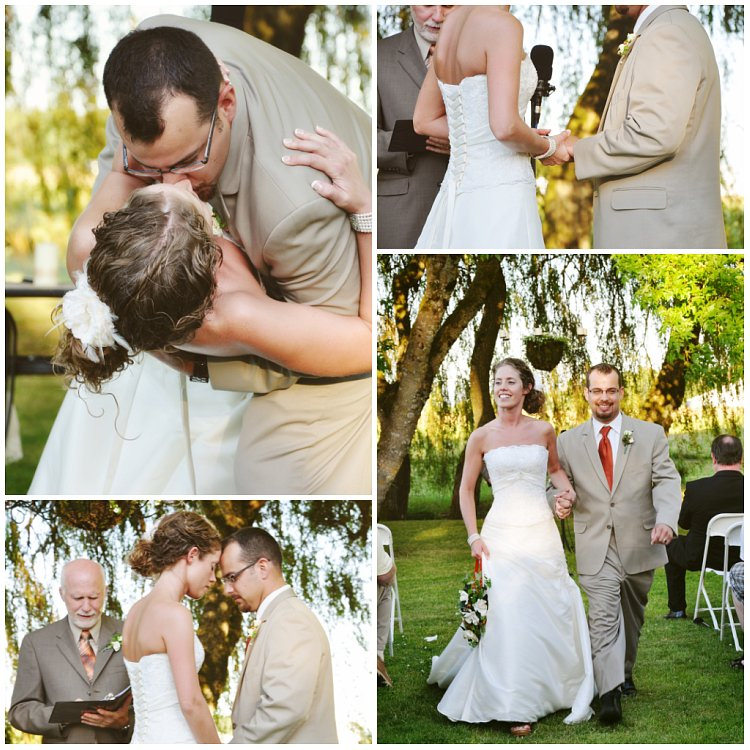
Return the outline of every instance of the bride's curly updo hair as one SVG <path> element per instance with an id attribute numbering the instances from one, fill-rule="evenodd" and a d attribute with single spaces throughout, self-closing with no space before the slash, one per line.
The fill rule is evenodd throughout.
<path id="1" fill-rule="evenodd" d="M 197 546 L 201 557 L 221 549 L 221 537 L 213 524 L 204 517 L 191 511 L 178 511 L 165 516 L 160 520 L 151 538 L 140 538 L 128 558 L 129 565 L 136 572 L 148 578 L 157 575 L 174 564 L 192 548 Z"/>
<path id="2" fill-rule="evenodd" d="M 118 211 L 105 213 L 102 221 L 94 231 L 96 242 L 86 266 L 89 286 L 111 310 L 116 331 L 130 349 L 117 343 L 103 348 L 97 362 L 92 361 L 82 344 L 63 323 L 60 341 L 53 362 L 64 374 L 67 381 L 86 384 L 93 392 L 101 392 L 102 383 L 132 363 L 134 354 L 143 351 L 162 349 L 170 350 L 191 338 L 211 308 L 216 288 L 215 274 L 222 256 L 209 225 L 193 205 L 175 195 L 140 189 L 133 192 L 126 205 Z M 53 312 L 53 321 L 62 322 L 62 303 Z"/>
<path id="3" fill-rule="evenodd" d="M 545 397 L 544 393 L 534 387 L 535 383 L 534 375 L 531 369 L 527 363 L 521 359 L 509 357 L 494 361 L 492 368 L 493 379 L 497 371 L 502 366 L 509 366 L 517 371 L 524 387 L 531 386 L 531 390 L 526 394 L 523 404 L 523 409 L 529 414 L 534 414 L 539 412 L 542 408 L 545 402 Z"/>

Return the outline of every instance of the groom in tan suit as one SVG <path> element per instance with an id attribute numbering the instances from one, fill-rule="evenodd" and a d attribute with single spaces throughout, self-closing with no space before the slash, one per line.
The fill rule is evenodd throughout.
<path id="1" fill-rule="evenodd" d="M 334 131 L 355 154 L 367 183 L 371 172 L 371 121 L 367 114 L 299 59 L 230 26 L 165 14 L 147 19 L 115 46 L 104 68 L 103 85 L 112 113 L 106 125 L 107 144 L 99 156 L 99 171 L 91 203 L 75 226 L 68 246 L 68 270 L 80 268 L 95 242 L 91 231 L 101 220 L 101 207 L 115 191 L 126 158 L 129 170 L 156 170 L 145 182 L 174 183 L 188 178 L 200 199 L 210 201 L 263 279 L 268 295 L 355 317 L 359 308 L 360 275 L 355 235 L 346 213 L 311 189 L 310 183 L 322 174 L 308 166 L 286 166 L 281 158 L 292 154 L 282 144 L 298 128 L 311 132 L 317 124 Z M 250 353 L 241 359 L 211 359 L 198 355 L 185 365 L 193 378 L 209 382 L 216 389 L 253 392 L 254 396 L 246 410 L 235 467 L 240 491 L 310 494 L 368 494 L 371 490 L 371 372 L 340 378 L 314 378 L 291 373 Z"/>
<path id="2" fill-rule="evenodd" d="M 259 528 L 244 528 L 225 538 L 220 562 L 225 593 L 233 598 L 241 612 L 255 612 L 255 624 L 248 642 L 232 713 L 234 744 L 305 743 L 312 744 L 337 743 L 331 655 L 327 637 L 317 618 L 284 581 L 281 569 L 282 559 L 280 546 L 271 535 Z"/>
<path id="3" fill-rule="evenodd" d="M 594 180 L 594 248 L 667 248 L 726 248 L 720 189 L 721 94 L 719 72 L 711 42 L 702 26 L 684 5 L 616 5 L 617 12 L 636 19 L 633 40 L 623 50 L 596 135 L 578 140 L 571 136 L 561 150 L 560 158 L 572 147 L 577 178 Z"/>
<path id="4" fill-rule="evenodd" d="M 65 618 L 26 635 L 20 648 L 17 673 L 8 716 L 10 724 L 23 732 L 42 736 L 42 743 L 62 744 L 103 743 L 128 743 L 132 732 L 131 698 L 118 710 L 84 713 L 80 722 L 65 725 L 49 722 L 55 702 L 102 699 L 109 693 L 117 694 L 127 687 L 129 682 L 121 651 L 116 652 L 107 645 L 115 633 L 122 634 L 122 621 L 101 613 L 107 596 L 103 570 L 98 563 L 84 558 L 66 563 L 62 571 L 60 593 L 68 613 Z"/>
<path id="5" fill-rule="evenodd" d="M 681 501 L 680 477 L 669 455 L 668 443 L 662 426 L 625 416 L 620 411 L 620 401 L 624 394 L 621 373 L 613 366 L 602 363 L 591 368 L 587 375 L 585 395 L 591 409 L 592 419 L 558 436 L 558 451 L 561 465 L 571 480 L 577 495 L 574 512 L 575 549 L 580 584 L 586 592 L 589 603 L 588 615 L 595 679 L 601 702 L 599 717 L 603 724 L 615 724 L 622 718 L 620 694 L 634 696 L 633 669 L 648 596 L 655 570 L 667 562 L 665 546 L 675 536 Z M 566 502 L 557 501 L 556 512 L 561 519 L 570 514 L 571 508 Z"/>

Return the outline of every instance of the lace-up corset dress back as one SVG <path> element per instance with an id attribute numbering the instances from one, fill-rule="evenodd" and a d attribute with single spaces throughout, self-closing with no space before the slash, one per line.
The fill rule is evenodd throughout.
<path id="1" fill-rule="evenodd" d="M 135 725 L 131 744 L 168 743 L 195 744 L 196 741 L 180 707 L 175 683 L 168 655 L 164 653 L 145 655 L 137 662 L 124 661 L 131 684 L 135 717 Z M 196 671 L 201 668 L 204 658 L 204 650 L 197 636 L 194 634 L 194 651 Z"/>

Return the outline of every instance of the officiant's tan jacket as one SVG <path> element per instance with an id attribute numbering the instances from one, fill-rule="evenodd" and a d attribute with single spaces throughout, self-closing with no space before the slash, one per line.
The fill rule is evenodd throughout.
<path id="1" fill-rule="evenodd" d="M 670 457 L 667 439 L 662 426 L 622 415 L 621 436 L 631 430 L 633 441 L 631 445 L 619 444 L 614 467 L 613 486 L 609 488 L 599 456 L 595 431 L 591 420 L 559 435 L 557 443 L 560 463 L 573 484 L 577 496 L 574 512 L 575 545 L 577 566 L 579 574 L 594 575 L 601 571 L 613 531 L 620 559 L 626 573 L 630 575 L 663 566 L 667 561 L 665 545 L 651 543 L 651 533 L 655 524 L 666 524 L 676 533 L 681 501 L 680 477 Z"/>
<path id="2" fill-rule="evenodd" d="M 171 26 L 193 31 L 226 66 L 237 97 L 237 112 L 231 127 L 231 145 L 213 205 L 227 219 L 231 233 L 240 240 L 254 265 L 267 282 L 270 277 L 286 299 L 315 306 L 330 312 L 354 316 L 358 315 L 360 280 L 356 239 L 345 212 L 313 191 L 309 183 L 316 179 L 328 179 L 318 171 L 307 167 L 289 167 L 280 160 L 287 151 L 281 139 L 292 136 L 296 127 L 311 132 L 317 124 L 333 131 L 354 151 L 368 185 L 371 173 L 371 118 L 301 60 L 230 26 L 171 15 L 162 15 L 143 20 L 138 29 Z M 247 361 L 209 361 L 210 379 L 214 388 L 262 393 L 291 386 L 297 380 L 281 367 L 248 356 Z M 107 144 L 99 157 L 99 172 L 95 190 L 109 171 L 120 137 L 110 115 L 107 125 Z"/>
<path id="3" fill-rule="evenodd" d="M 301 743 L 318 744 L 338 742 L 335 718 L 331 654 L 327 637 L 317 618 L 292 590 L 287 590 L 269 604 L 257 635 L 246 656 L 232 712 L 234 735 L 231 743 Z"/>
<path id="4" fill-rule="evenodd" d="M 664 5 L 647 18 L 627 55 L 619 61 L 597 135 L 579 140 L 574 148 L 576 178 L 594 180 L 594 247 L 603 249 L 726 248 L 720 191 L 720 164 L 721 100 L 719 72 L 711 43 L 699 21 L 683 5 Z"/>
<path id="5" fill-rule="evenodd" d="M 117 694 L 127 687 L 129 682 L 121 651 L 116 653 L 105 647 L 115 633 L 122 633 L 122 621 L 103 614 L 98 640 L 96 660 L 93 678 L 89 681 L 83 666 L 67 617 L 26 635 L 20 647 L 17 674 L 7 718 L 15 728 L 31 734 L 42 735 L 42 743 L 128 743 L 133 729 L 123 730 L 97 728 L 74 723 L 64 728 L 48 721 L 55 703 L 60 701 L 89 700 L 103 699 L 108 693 Z"/>

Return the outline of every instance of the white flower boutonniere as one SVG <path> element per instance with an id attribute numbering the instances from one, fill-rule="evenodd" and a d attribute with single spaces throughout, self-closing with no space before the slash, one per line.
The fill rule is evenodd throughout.
<path id="1" fill-rule="evenodd" d="M 622 437 L 622 442 L 624 446 L 631 446 L 634 442 L 634 438 L 632 430 L 624 430 Z"/>
<path id="2" fill-rule="evenodd" d="M 122 634 L 115 632 L 112 636 L 108 642 L 102 650 L 104 651 L 111 650 L 115 653 L 119 652 L 122 647 Z"/>
<path id="3" fill-rule="evenodd" d="M 257 637 L 259 629 L 260 629 L 261 621 L 253 620 L 250 625 L 249 631 L 248 635 L 246 639 L 246 651 Z"/>
<path id="4" fill-rule="evenodd" d="M 212 211 L 212 229 L 213 235 L 218 236 L 222 236 L 226 227 L 226 223 L 214 208 Z"/>
<path id="5" fill-rule="evenodd" d="M 619 56 L 624 59 L 627 57 L 631 50 L 635 39 L 635 33 L 629 33 L 623 43 L 619 45 L 617 51 Z"/>

